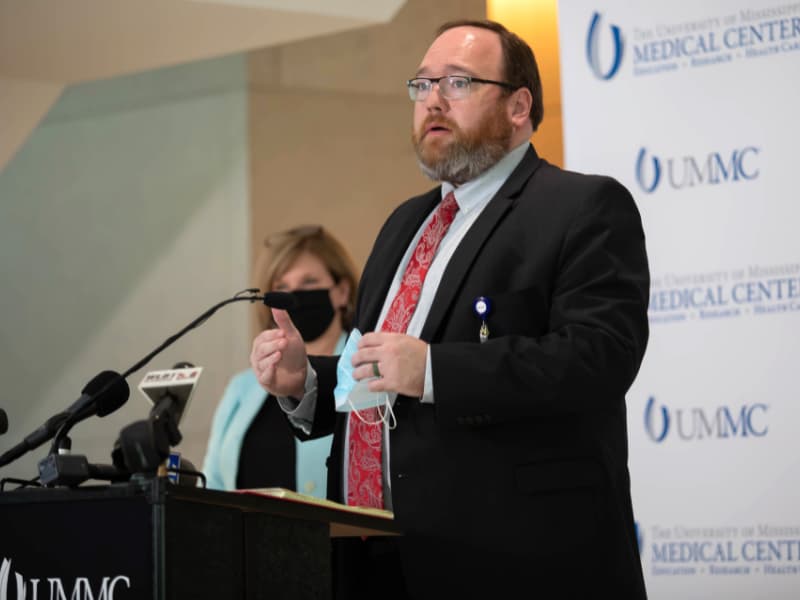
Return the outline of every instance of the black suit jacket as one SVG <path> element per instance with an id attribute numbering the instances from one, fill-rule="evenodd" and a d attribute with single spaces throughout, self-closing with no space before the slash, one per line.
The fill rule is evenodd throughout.
<path id="1" fill-rule="evenodd" d="M 647 315 L 649 274 L 641 219 L 630 193 L 612 178 L 566 172 L 540 159 L 532 147 L 464 237 L 445 270 L 420 338 L 430 343 L 435 404 L 422 404 L 415 398 L 399 397 L 394 408 L 398 426 L 390 433 L 391 496 L 396 519 L 406 533 L 399 542 L 403 575 L 412 597 L 467 597 L 520 589 L 560 598 L 587 597 L 641 598 L 645 595 L 633 521 L 628 470 L 625 395 L 641 364 L 648 337 Z M 416 231 L 441 197 L 439 188 L 399 205 L 381 229 L 364 270 L 358 293 L 356 325 L 363 332 L 374 330 L 392 278 Z M 335 359 L 313 358 L 320 389 L 313 436 L 335 430 L 329 477 L 329 495 L 340 502 L 345 417 L 334 412 Z M 487 296 L 494 306 L 488 318 L 489 340 L 479 344 L 480 320 L 472 310 L 478 296 Z"/>

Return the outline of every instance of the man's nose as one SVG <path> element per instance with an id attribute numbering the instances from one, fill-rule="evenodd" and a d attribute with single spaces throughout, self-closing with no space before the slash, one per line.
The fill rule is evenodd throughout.
<path id="1" fill-rule="evenodd" d="M 442 110 L 447 105 L 447 101 L 441 92 L 439 82 L 432 82 L 431 89 L 423 102 L 426 109 L 429 110 Z"/>

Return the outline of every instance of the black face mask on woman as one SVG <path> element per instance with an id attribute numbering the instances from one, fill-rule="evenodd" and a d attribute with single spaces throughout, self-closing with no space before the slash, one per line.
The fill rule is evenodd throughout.
<path id="1" fill-rule="evenodd" d="M 313 341 L 320 337 L 332 323 L 335 315 L 335 311 L 331 302 L 328 288 L 315 290 L 299 290 L 292 293 L 296 300 L 296 305 L 288 310 L 289 315 L 304 341 L 309 342 Z"/>

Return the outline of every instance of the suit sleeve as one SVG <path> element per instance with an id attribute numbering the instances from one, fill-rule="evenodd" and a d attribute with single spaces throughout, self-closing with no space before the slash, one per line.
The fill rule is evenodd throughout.
<path id="1" fill-rule="evenodd" d="M 542 332 L 521 331 L 479 343 L 435 343 L 430 347 L 437 419 L 444 424 L 462 424 L 466 415 L 472 423 L 488 424 L 522 418 L 575 413 L 587 416 L 596 411 L 618 411 L 642 361 L 648 338 L 647 310 L 649 289 L 649 273 L 641 219 L 630 193 L 612 178 L 591 177 L 583 187 L 582 200 L 563 228 L 552 282 L 548 288 L 548 314 L 542 316 Z"/>
<path id="2" fill-rule="evenodd" d="M 335 427 L 337 414 L 334 402 L 333 391 L 336 386 L 336 370 L 339 356 L 309 356 L 309 360 L 317 375 L 317 395 L 314 407 L 313 419 L 310 424 L 311 430 L 307 433 L 297 426 L 287 417 L 287 421 L 293 429 L 297 438 L 303 441 L 320 438 L 333 433 Z"/>

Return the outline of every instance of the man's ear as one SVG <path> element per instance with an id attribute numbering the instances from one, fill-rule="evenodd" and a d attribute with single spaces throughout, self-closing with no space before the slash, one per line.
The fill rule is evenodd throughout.
<path id="1" fill-rule="evenodd" d="M 514 91 L 511 95 L 509 106 L 510 118 L 513 124 L 518 127 L 524 126 L 526 121 L 530 120 L 530 113 L 533 101 L 531 91 L 525 86 Z"/>

